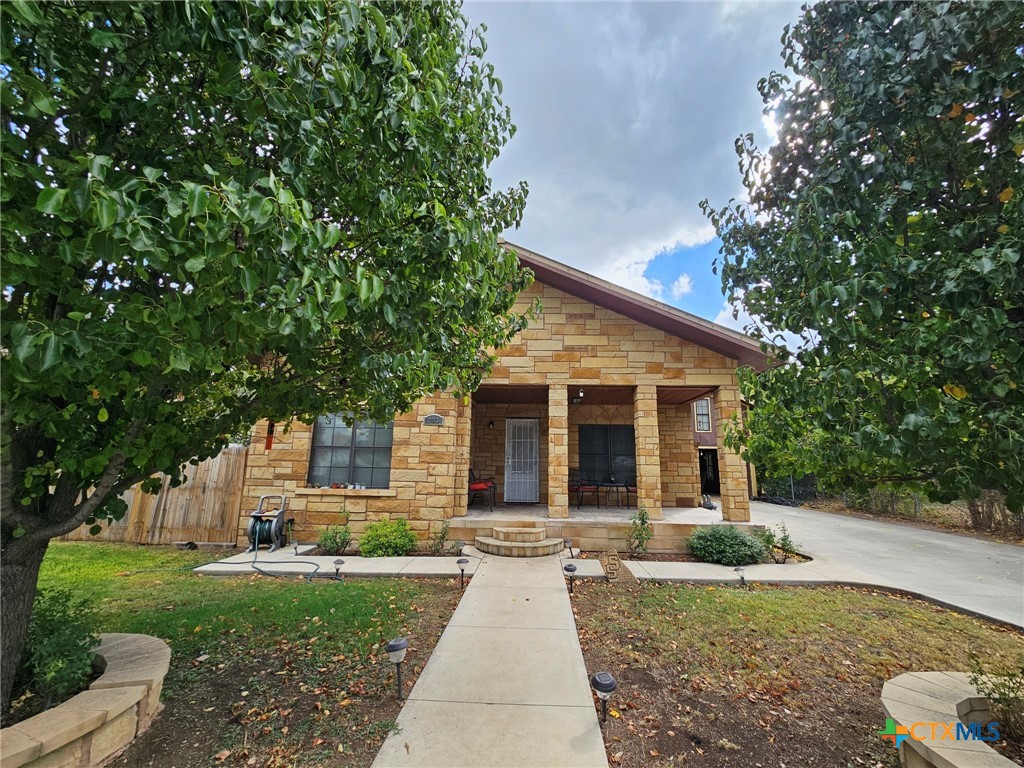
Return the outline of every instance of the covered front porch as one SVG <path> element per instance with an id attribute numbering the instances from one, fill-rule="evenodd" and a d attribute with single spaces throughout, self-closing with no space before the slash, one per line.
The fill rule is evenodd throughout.
<path id="1" fill-rule="evenodd" d="M 495 509 L 491 514 L 489 496 L 470 494 L 468 510 L 452 520 L 453 528 L 460 518 L 477 519 L 483 527 L 494 514 L 501 519 L 624 523 L 643 504 L 652 520 L 674 525 L 688 525 L 686 513 L 697 513 L 701 499 L 701 480 L 693 417 L 693 402 L 712 395 L 717 401 L 714 429 L 721 491 L 718 518 L 738 522 L 749 520 L 746 468 L 740 457 L 725 448 L 722 439 L 725 422 L 740 406 L 735 388 L 708 386 L 610 385 L 507 385 L 485 384 L 474 393 L 470 408 L 469 465 L 477 479 L 493 478 Z"/>

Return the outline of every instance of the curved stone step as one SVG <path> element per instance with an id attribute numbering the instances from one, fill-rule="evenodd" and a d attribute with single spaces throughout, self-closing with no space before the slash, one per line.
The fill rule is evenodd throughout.
<path id="1" fill-rule="evenodd" d="M 493 527 L 493 538 L 505 542 L 526 542 L 535 543 L 543 541 L 546 537 L 546 530 L 542 527 L 531 528 L 517 527 Z"/>
<path id="2" fill-rule="evenodd" d="M 488 554 L 507 557 L 538 557 L 556 554 L 564 548 L 564 543 L 563 539 L 547 538 L 537 542 L 527 542 L 503 541 L 492 537 L 480 536 L 475 539 L 476 548 Z"/>

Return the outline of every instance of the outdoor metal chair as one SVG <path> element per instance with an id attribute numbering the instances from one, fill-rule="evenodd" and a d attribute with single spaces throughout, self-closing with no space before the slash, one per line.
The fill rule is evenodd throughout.
<path id="1" fill-rule="evenodd" d="M 581 508 L 583 498 L 585 494 L 593 494 L 597 500 L 597 504 L 600 505 L 600 496 L 599 487 L 597 483 L 588 479 L 582 478 L 579 468 L 569 468 L 568 489 L 570 494 L 577 493 L 577 509 Z"/>
<path id="2" fill-rule="evenodd" d="M 468 504 L 472 504 L 477 495 L 483 494 L 486 499 L 489 495 L 490 509 L 493 513 L 496 493 L 496 483 L 493 477 L 477 478 L 474 471 L 470 468 L 469 496 L 469 500 Z"/>

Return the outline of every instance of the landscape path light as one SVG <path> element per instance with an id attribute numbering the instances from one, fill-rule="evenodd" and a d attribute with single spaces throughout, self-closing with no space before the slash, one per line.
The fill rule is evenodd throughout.
<path id="1" fill-rule="evenodd" d="M 564 538 L 564 543 L 565 547 L 569 549 L 570 558 L 574 558 L 572 547 L 572 541 L 570 537 Z"/>
<path id="2" fill-rule="evenodd" d="M 405 657 L 408 646 L 407 638 L 401 637 L 390 640 L 385 647 L 391 661 L 396 666 L 397 682 L 398 699 L 403 701 L 402 684 L 402 663 Z"/>
<path id="3" fill-rule="evenodd" d="M 745 568 L 738 566 L 734 568 L 734 572 L 737 574 L 740 579 L 740 585 L 746 587 L 745 576 Z"/>
<path id="4" fill-rule="evenodd" d="M 335 574 L 335 578 L 340 580 L 340 567 L 344 564 L 344 560 L 339 558 L 333 561 L 334 568 Z"/>
<path id="5" fill-rule="evenodd" d="M 469 561 L 467 558 L 461 558 L 456 561 L 460 569 L 460 590 L 464 589 L 464 578 L 465 568 Z"/>
<path id="6" fill-rule="evenodd" d="M 569 591 L 571 595 L 573 593 L 574 577 L 577 567 L 575 564 L 569 563 L 564 566 L 563 570 L 568 574 L 569 578 Z"/>
<path id="7" fill-rule="evenodd" d="M 604 672 L 597 672 L 591 677 L 590 684 L 600 699 L 602 704 L 602 723 L 606 722 L 607 716 L 607 703 L 613 692 L 617 689 L 617 684 L 614 678 L 610 673 Z"/>

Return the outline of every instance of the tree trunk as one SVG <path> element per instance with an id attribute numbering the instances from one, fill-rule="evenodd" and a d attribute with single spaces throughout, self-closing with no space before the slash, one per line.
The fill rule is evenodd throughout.
<path id="1" fill-rule="evenodd" d="M 14 683 L 25 649 L 25 644 L 33 603 L 35 598 L 38 573 L 50 540 L 34 538 L 29 535 L 16 539 L 11 537 L 9 530 L 3 530 L 2 558 L 0 562 L 0 603 L 3 607 L 3 630 L 0 634 L 0 685 L 2 689 L 0 712 L 6 713 L 9 707 Z"/>

